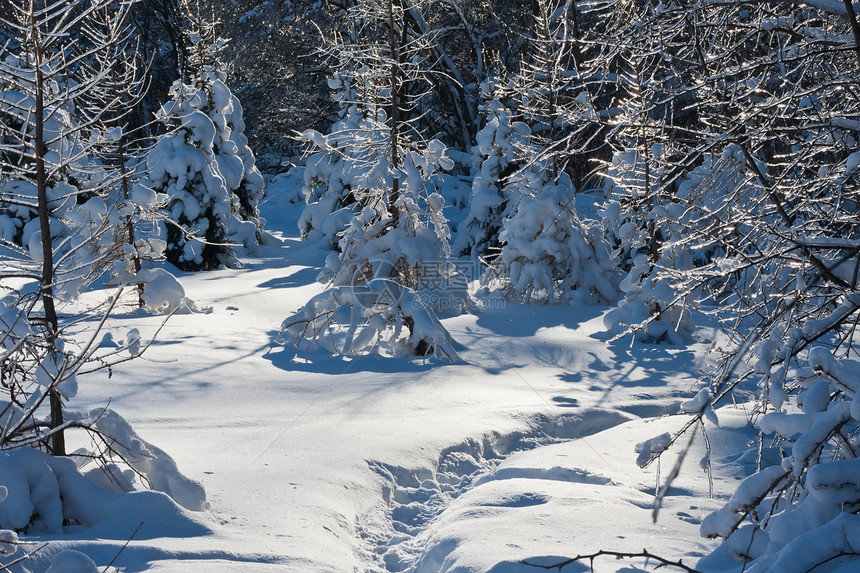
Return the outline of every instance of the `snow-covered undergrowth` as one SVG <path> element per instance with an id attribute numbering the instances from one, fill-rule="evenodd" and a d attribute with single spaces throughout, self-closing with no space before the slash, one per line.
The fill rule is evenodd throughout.
<path id="1" fill-rule="evenodd" d="M 414 290 L 388 279 L 375 279 L 364 285 L 333 287 L 315 296 L 296 314 L 284 321 L 280 331 L 285 343 L 291 343 L 301 346 L 319 346 L 337 354 L 347 355 L 368 353 L 376 351 L 385 356 L 395 356 L 399 354 L 438 355 L 453 362 L 459 360 L 451 338 L 434 313 Z"/>
<path id="2" fill-rule="evenodd" d="M 24 447 L 0 452 L 0 481 L 3 485 L 3 499 L 0 503 L 0 528 L 33 534 L 59 535 L 77 528 L 84 530 L 88 536 L 111 538 L 124 535 L 131 536 L 137 524 L 155 519 L 148 527 L 142 527 L 138 534 L 142 538 L 168 536 L 185 537 L 205 534 L 210 530 L 180 508 L 170 497 L 157 491 L 117 492 L 131 476 L 117 472 L 112 473 L 113 483 L 98 468 L 86 476 L 78 471 L 74 457 L 60 458 L 29 448 Z M 201 487 L 177 473 L 175 466 L 169 458 L 158 458 L 156 453 L 146 452 L 149 458 L 137 458 L 141 463 L 149 465 L 147 476 L 158 489 L 163 489 L 196 510 L 204 509 L 204 495 Z M 106 487 L 97 486 L 96 480 Z"/>
<path id="3" fill-rule="evenodd" d="M 581 221 L 576 212 L 575 190 L 569 180 L 565 184 L 545 185 L 532 195 L 524 192 L 512 214 L 504 220 L 499 237 L 503 244 L 496 266 L 505 269 L 501 287 L 510 299 L 535 304 L 594 304 L 615 302 L 618 295 L 619 274 L 612 259 L 610 246 L 603 236 L 602 230 L 594 221 Z"/>

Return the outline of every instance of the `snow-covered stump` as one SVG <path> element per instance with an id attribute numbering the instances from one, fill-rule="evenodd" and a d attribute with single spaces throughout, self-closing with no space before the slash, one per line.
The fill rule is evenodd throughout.
<path id="1" fill-rule="evenodd" d="M 294 315 L 282 323 L 280 339 L 298 346 L 304 343 L 319 346 L 338 354 L 347 355 L 358 355 L 375 353 L 386 356 L 402 355 L 441 356 L 453 362 L 460 362 L 449 333 L 425 304 L 416 291 L 390 279 L 375 279 L 362 286 L 347 286 L 333 287 L 314 297 Z"/>

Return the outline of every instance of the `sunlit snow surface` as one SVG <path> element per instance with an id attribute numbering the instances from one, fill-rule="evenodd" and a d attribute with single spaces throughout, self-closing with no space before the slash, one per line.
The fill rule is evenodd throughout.
<path id="1" fill-rule="evenodd" d="M 296 223 L 302 207 L 289 201 L 302 177 L 281 177 L 261 209 L 273 240 L 242 268 L 179 276 L 186 295 L 198 308 L 212 307 L 212 312 L 174 314 L 144 358 L 82 380 L 75 408 L 85 410 L 110 403 L 144 439 L 170 454 L 184 474 L 205 486 L 210 510 L 187 513 L 202 526 L 187 537 L 156 534 L 160 519 L 169 532 L 171 517 L 145 508 L 112 521 L 112 533 L 78 527 L 53 538 L 35 566 L 66 548 L 87 553 L 101 569 L 111 561 L 140 522 L 145 520 L 150 534 L 132 540 L 113 564 L 126 572 L 303 571 L 517 572 L 537 570 L 519 561 L 549 564 L 573 555 L 598 551 L 650 552 L 691 565 L 718 545 L 698 535 L 700 520 L 721 506 L 748 468 L 728 455 L 749 438 L 742 409 L 719 412 L 721 428 L 708 427 L 714 457 L 713 498 L 709 498 L 709 477 L 702 471 L 703 441 L 698 439 L 656 522 L 651 521 L 657 473 L 668 474 L 675 454 L 642 470 L 636 464 L 635 444 L 681 427 L 680 405 L 697 395 L 699 369 L 713 333 L 705 328 L 697 333 L 699 342 L 688 347 L 652 346 L 609 341 L 603 330 L 604 307 L 487 306 L 478 313 L 443 319 L 465 364 L 372 357 L 345 358 L 274 345 L 280 323 L 324 287 L 314 282 L 326 253 L 317 245 L 299 242 Z M 146 339 L 159 327 L 162 317 L 143 314 L 129 306 L 120 310 L 108 324 L 116 339 L 133 327 Z M 646 561 L 601 557 L 594 562 L 598 571 L 642 571 Z M 711 570 L 742 567 L 723 559 L 714 559 Z M 587 561 L 566 567 L 564 571 L 587 571 Z"/>

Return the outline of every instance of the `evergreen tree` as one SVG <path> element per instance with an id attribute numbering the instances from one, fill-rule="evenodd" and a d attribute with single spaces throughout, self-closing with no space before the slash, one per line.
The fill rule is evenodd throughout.
<path id="1" fill-rule="evenodd" d="M 236 263 L 235 250 L 229 243 L 228 232 L 230 223 L 232 196 L 220 171 L 214 152 L 215 126 L 209 117 L 197 109 L 206 98 L 206 94 L 191 86 L 175 82 L 172 93 L 172 100 L 163 106 L 157 117 L 169 131 L 160 137 L 147 156 L 146 165 L 153 189 L 168 196 L 166 215 L 168 217 L 166 259 L 183 271 L 207 270 Z"/>
<path id="2" fill-rule="evenodd" d="M 191 84 L 205 95 L 205 99 L 194 100 L 199 105 L 198 109 L 206 114 L 212 121 L 216 129 L 213 148 L 218 167 L 231 194 L 232 212 L 239 221 L 251 223 L 247 225 L 231 221 L 230 238 L 250 249 L 262 242 L 263 223 L 259 218 L 258 204 L 265 194 L 265 181 L 256 166 L 254 154 L 248 146 L 242 107 L 238 99 L 226 85 L 227 76 L 226 67 L 222 59 L 222 53 L 227 42 L 218 36 L 216 30 L 217 23 L 207 21 L 201 17 L 199 7 L 195 9 L 185 6 L 191 30 L 188 49 L 189 56 L 188 67 L 192 74 Z"/>
<path id="3" fill-rule="evenodd" d="M 445 201 L 433 186 L 437 171 L 453 166 L 441 141 L 425 139 L 416 122 L 422 102 L 428 92 L 426 59 L 430 53 L 429 36 L 411 27 L 411 11 L 421 9 L 420 5 L 389 0 L 362 0 L 348 11 L 351 32 L 348 41 L 339 37 L 328 52 L 337 70 L 337 86 L 352 86 L 356 99 L 354 112 L 344 100 L 346 122 L 330 138 L 311 131 L 305 135 L 332 158 L 320 157 L 337 171 L 350 174 L 349 191 L 352 197 L 351 217 L 338 242 L 340 253 L 331 253 L 318 280 L 332 282 L 334 293 L 314 298 L 302 311 L 283 324 L 294 339 L 332 337 L 332 329 L 345 328 L 347 341 L 331 349 L 341 352 L 375 349 L 396 354 L 441 352 L 454 359 L 446 331 L 437 322 L 433 312 L 462 308 L 466 303 L 465 285 L 448 261 L 450 231 L 442 211 Z M 354 310 L 332 315 L 325 309 L 328 304 L 346 304 Z M 328 184 L 332 211 L 344 197 Z M 357 329 L 362 331 L 362 345 L 354 344 L 353 338 Z"/>
<path id="4" fill-rule="evenodd" d="M 356 199 L 352 192 L 352 187 L 358 184 L 359 168 L 363 155 L 367 153 L 366 146 L 367 138 L 363 134 L 369 133 L 370 127 L 362 107 L 357 100 L 357 94 L 347 74 L 339 74 L 329 80 L 328 85 L 333 91 L 333 96 L 338 105 L 338 119 L 332 126 L 328 134 L 324 135 L 314 130 L 306 130 L 302 135 L 302 139 L 312 145 L 315 152 L 309 155 L 305 163 L 303 192 L 307 204 L 299 220 L 299 228 L 303 239 L 324 238 L 330 247 L 335 248 L 343 231 L 355 213 Z"/>
<path id="5" fill-rule="evenodd" d="M 505 217 L 509 215 L 515 203 L 511 199 L 510 177 L 521 167 L 519 151 L 524 145 L 523 139 L 530 133 L 526 124 L 514 121 L 512 111 L 504 104 L 504 91 L 489 81 L 482 86 L 488 101 L 485 106 L 486 123 L 477 135 L 477 145 L 472 148 L 473 159 L 472 186 L 468 213 L 459 226 L 453 249 L 456 254 L 491 258 L 497 256 L 501 244 L 499 233 Z"/>
<path id="6" fill-rule="evenodd" d="M 190 84 L 177 80 L 171 88 L 171 100 L 156 114 L 167 130 L 148 154 L 147 165 L 154 189 L 169 196 L 165 212 L 168 219 L 166 257 L 181 270 L 205 270 L 237 263 L 236 246 L 251 250 L 263 240 L 262 223 L 257 206 L 264 193 L 265 185 L 243 132 L 242 108 L 225 83 L 226 75 L 218 55 L 224 43 L 215 35 L 214 25 L 191 13 L 192 32 L 188 35 L 189 68 L 194 70 Z"/>
<path id="7" fill-rule="evenodd" d="M 440 266 L 443 279 L 447 278 L 448 241 L 450 232 L 442 211 L 444 201 L 434 188 L 434 177 L 439 169 L 454 166 L 445 154 L 446 146 L 435 140 L 428 141 L 418 129 L 415 120 L 427 91 L 426 61 L 430 39 L 426 34 L 415 37 L 407 14 L 420 6 L 398 4 L 393 1 L 368 0 L 356 4 L 349 13 L 354 29 L 351 40 L 334 45 L 330 56 L 337 59 L 338 78 L 353 88 L 355 111 L 347 101 L 346 124 L 337 125 L 337 136 L 323 142 L 329 152 L 339 154 L 347 173 L 354 173 L 350 185 L 355 215 L 347 226 L 339 243 L 341 255 L 329 258 L 322 279 L 331 279 L 337 285 L 356 285 L 375 278 L 395 279 L 406 287 L 420 289 L 427 273 L 437 282 Z"/>

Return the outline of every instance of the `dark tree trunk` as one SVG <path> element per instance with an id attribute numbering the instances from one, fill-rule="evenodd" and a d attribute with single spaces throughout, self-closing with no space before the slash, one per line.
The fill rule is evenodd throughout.
<path id="1" fill-rule="evenodd" d="M 47 196 L 47 176 L 45 157 L 47 150 L 44 131 L 45 114 L 44 105 L 44 80 L 42 68 L 43 50 L 40 34 L 36 21 L 36 8 L 35 0 L 30 1 L 30 22 L 35 70 L 35 97 L 34 128 L 35 164 L 37 184 L 38 214 L 40 225 L 42 248 L 41 296 L 44 308 L 46 327 L 48 331 L 49 352 L 56 353 L 56 344 L 59 331 L 57 314 L 55 309 L 53 288 L 54 274 L 53 248 L 50 225 L 50 212 Z M 50 450 L 53 455 L 65 455 L 65 443 L 63 430 L 56 430 L 63 425 L 63 414 L 62 397 L 57 389 L 53 386 L 49 391 L 50 413 L 50 427 L 55 430 L 51 437 Z"/>

